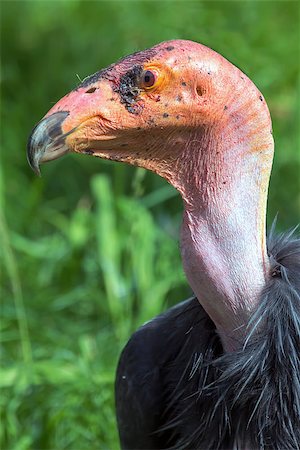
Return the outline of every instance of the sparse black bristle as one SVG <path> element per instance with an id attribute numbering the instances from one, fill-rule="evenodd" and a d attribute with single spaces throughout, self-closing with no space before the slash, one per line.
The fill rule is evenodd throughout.
<path id="1" fill-rule="evenodd" d="M 224 353 L 214 325 L 196 299 L 182 303 L 154 319 L 135 333 L 125 348 L 119 364 L 116 386 L 117 410 L 122 449 L 180 449 L 217 450 L 230 449 L 291 450 L 300 449 L 300 240 L 295 237 L 294 231 L 275 236 L 273 225 L 267 244 L 271 265 L 271 278 L 262 295 L 261 300 L 248 325 L 248 334 L 242 349 L 232 353 Z"/>
<path id="2" fill-rule="evenodd" d="M 263 293 L 259 306 L 249 323 L 249 331 L 243 348 L 238 351 L 215 358 L 214 347 L 215 343 L 212 339 L 203 358 L 198 360 L 198 369 L 190 365 L 191 381 L 194 385 L 196 401 L 192 401 L 191 397 L 186 395 L 188 380 L 182 380 L 182 386 L 178 386 L 177 395 L 177 412 L 173 411 L 173 417 L 165 428 L 181 430 L 179 439 L 173 448 L 218 449 L 242 449 L 246 447 L 251 449 L 294 450 L 300 448 L 300 239 L 296 239 L 291 232 L 275 236 L 273 226 L 268 241 L 268 251 L 272 265 L 271 272 L 276 274 L 270 280 Z"/>

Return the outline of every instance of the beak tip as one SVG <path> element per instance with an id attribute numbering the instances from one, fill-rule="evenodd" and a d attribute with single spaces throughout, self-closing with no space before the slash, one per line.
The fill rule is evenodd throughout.
<path id="1" fill-rule="evenodd" d="M 69 111 L 59 111 L 42 119 L 33 129 L 29 137 L 27 145 L 27 160 L 30 166 L 37 176 L 41 176 L 40 168 L 39 167 L 40 163 L 55 159 L 64 154 L 69 150 L 65 144 L 65 138 L 67 134 L 63 134 L 61 126 L 66 117 L 69 115 Z"/>
<path id="2" fill-rule="evenodd" d="M 31 167 L 35 174 L 39 177 L 41 177 L 41 174 L 40 167 L 37 165 L 34 167 L 31 166 Z"/>
<path id="3" fill-rule="evenodd" d="M 37 176 L 41 176 L 41 174 L 39 164 L 39 155 L 38 153 L 36 154 L 33 153 L 28 144 L 27 151 L 27 161 L 30 167 L 34 172 Z"/>

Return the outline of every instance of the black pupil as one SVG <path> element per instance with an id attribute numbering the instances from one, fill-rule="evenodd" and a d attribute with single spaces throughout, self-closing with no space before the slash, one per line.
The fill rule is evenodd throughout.
<path id="1" fill-rule="evenodd" d="M 146 71 L 144 75 L 144 82 L 146 85 L 148 87 L 153 85 L 155 81 L 155 77 L 153 73 L 154 72 L 148 71 Z"/>

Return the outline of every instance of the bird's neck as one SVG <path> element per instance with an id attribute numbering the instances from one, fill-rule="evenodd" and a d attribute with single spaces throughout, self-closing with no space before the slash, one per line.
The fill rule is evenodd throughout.
<path id="1" fill-rule="evenodd" d="M 198 160 L 192 161 L 187 183 L 180 189 L 184 202 L 184 215 L 181 236 L 181 250 L 184 269 L 191 287 L 200 302 L 215 324 L 226 351 L 233 351 L 242 345 L 245 336 L 250 315 L 256 308 L 269 275 L 269 264 L 266 246 L 266 208 L 268 185 L 273 153 L 273 141 L 269 126 L 267 131 L 263 129 L 249 139 L 240 139 L 233 133 L 219 131 L 215 137 L 213 131 L 211 138 L 201 142 L 201 136 L 190 141 L 201 144 L 198 152 L 190 148 L 188 153 L 198 155 Z M 241 130 L 236 125 L 236 132 Z"/>

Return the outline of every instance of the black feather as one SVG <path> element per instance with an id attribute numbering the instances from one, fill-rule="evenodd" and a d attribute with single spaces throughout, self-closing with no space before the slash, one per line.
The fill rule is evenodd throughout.
<path id="1" fill-rule="evenodd" d="M 242 449 L 246 448 L 267 450 L 300 449 L 300 239 L 295 239 L 293 231 L 275 236 L 273 226 L 267 243 L 271 266 L 271 278 L 262 295 L 261 300 L 248 325 L 248 334 L 242 349 L 224 355 L 214 326 L 196 299 L 180 305 L 141 328 L 129 343 L 119 365 L 124 371 L 129 370 L 127 356 L 132 353 L 138 340 L 143 356 L 143 364 L 139 352 L 130 367 L 131 373 L 132 390 L 128 398 L 134 393 L 143 410 L 143 418 L 137 414 L 135 418 L 139 431 L 139 440 L 135 441 L 134 430 L 127 435 L 122 448 L 222 449 Z M 152 370 L 159 368 L 159 376 L 154 380 L 151 376 L 137 394 L 135 389 L 137 365 L 143 378 Z M 123 389 L 117 379 L 117 403 L 121 440 L 125 414 L 120 414 L 120 405 L 124 400 Z M 145 391 L 151 396 L 156 391 L 155 402 L 156 406 L 152 412 L 148 408 Z M 153 333 L 145 346 L 144 336 L 150 325 Z M 126 420 L 130 421 L 135 414 L 134 409 Z M 153 412 L 156 418 L 153 423 Z"/>

